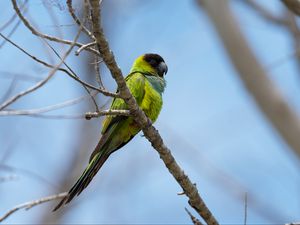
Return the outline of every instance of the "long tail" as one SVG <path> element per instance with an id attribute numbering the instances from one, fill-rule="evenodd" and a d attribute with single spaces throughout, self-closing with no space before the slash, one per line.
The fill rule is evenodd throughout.
<path id="1" fill-rule="evenodd" d="M 99 152 L 98 153 L 94 155 L 94 156 L 87 167 L 84 171 L 80 178 L 79 178 L 75 184 L 71 189 L 66 197 L 64 197 L 61 201 L 53 210 L 54 212 L 58 209 L 63 205 L 69 203 L 76 195 L 78 196 L 88 185 L 104 163 L 108 158 L 110 154 L 111 153 L 107 153 Z"/>

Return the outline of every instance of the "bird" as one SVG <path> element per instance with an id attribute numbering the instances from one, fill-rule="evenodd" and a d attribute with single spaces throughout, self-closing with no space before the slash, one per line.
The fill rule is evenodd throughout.
<path id="1" fill-rule="evenodd" d="M 55 211 L 72 200 L 76 195 L 78 196 L 90 183 L 94 177 L 112 153 L 118 150 L 128 143 L 141 129 L 132 117 L 117 115 L 115 116 L 109 115 L 104 118 L 101 134 L 101 137 L 90 157 L 88 165 L 77 181 L 69 191 L 68 193 L 52 211 Z M 129 73 L 125 79 L 127 85 L 131 93 L 136 100 L 137 104 L 144 112 L 149 119 L 154 123 L 157 119 L 162 108 L 163 102 L 162 95 L 166 86 L 165 76 L 168 70 L 168 68 L 164 60 L 160 55 L 152 53 L 148 53 L 138 57 L 134 62 Z M 128 107 L 124 100 L 120 98 L 114 98 L 109 109 L 114 110 L 128 109 Z"/>

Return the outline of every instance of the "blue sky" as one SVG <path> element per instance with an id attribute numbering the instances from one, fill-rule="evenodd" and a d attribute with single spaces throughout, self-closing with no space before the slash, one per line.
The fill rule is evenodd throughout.
<path id="1" fill-rule="evenodd" d="M 156 126 L 179 163 L 199 189 L 200 193 L 220 223 L 242 223 L 244 218 L 244 194 L 248 192 L 248 223 L 282 223 L 300 220 L 299 171 L 299 162 L 263 115 L 239 79 L 212 25 L 202 10 L 198 8 L 194 1 L 185 0 L 175 2 L 170 0 L 160 1 L 147 1 L 103 1 L 103 15 L 106 33 L 120 67 L 124 74 L 128 73 L 134 59 L 145 52 L 155 52 L 163 56 L 168 65 L 167 86 L 164 96 L 164 106 Z M 188 206 L 186 197 L 177 195 L 180 189 L 146 139 L 138 135 L 130 143 L 111 157 L 89 187 L 71 203 L 63 222 L 70 223 L 191 223 L 183 208 Z M 3 164 L 30 171 L 44 179 L 37 179 L 16 169 L 17 180 L 0 183 L 1 213 L 17 204 L 55 193 L 68 160 L 83 147 L 86 160 L 81 163 L 84 170 L 88 158 L 99 137 L 101 124 L 100 119 L 88 121 L 80 120 L 59 120 L 24 117 L 0 117 L 0 142 L 5 156 L 7 149 L 10 153 Z M 285 30 L 265 22 L 239 1 L 233 1 L 232 6 L 243 30 L 257 56 L 268 70 L 271 77 L 298 112 L 300 76 L 295 60 L 289 56 L 293 51 L 293 44 Z M 44 107 L 86 94 L 79 84 L 59 72 L 45 87 L 15 103 L 11 108 L 19 109 Z M 3 71 L 11 71 L 44 78 L 49 71 L 38 65 L 7 43 L 0 51 L 1 62 L 0 67 L 1 97 L 11 83 Z M 47 11 L 51 6 L 62 28 L 64 37 L 71 39 L 75 33 L 72 21 L 66 14 L 64 1 L 59 1 L 62 10 L 49 0 L 46 9 L 41 1 L 35 0 L 28 3 L 30 17 L 44 33 L 56 34 L 57 26 L 53 26 Z M 45 59 L 49 59 L 42 43 L 21 25 L 11 39 L 34 54 Z M 41 221 L 40 215 L 51 210 L 51 204 L 46 204 L 30 210 L 16 213 L 8 219 L 7 223 L 31 223 Z M 77 114 L 93 110 L 92 105 L 81 104 L 50 113 L 54 115 Z M 1 0 L 0 7 L 6 9 L 0 17 L 0 25 L 13 14 L 11 2 Z M 82 77 L 84 54 L 80 58 L 73 56 L 67 61 Z M 263 4 L 277 14 L 284 10 L 280 2 L 267 1 Z M 105 68 L 102 72 L 105 85 L 113 91 L 115 86 Z M 14 93 L 29 87 L 32 83 L 18 81 Z M 12 171 L 0 170 L 2 176 L 11 175 Z M 84 131 L 92 134 L 81 141 Z M 75 181 L 81 172 L 69 176 Z M 2 33 L 8 34 L 9 28 Z"/>

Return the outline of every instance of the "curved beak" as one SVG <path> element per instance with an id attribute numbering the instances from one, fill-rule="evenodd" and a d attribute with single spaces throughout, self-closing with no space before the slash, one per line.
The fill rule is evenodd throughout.
<path id="1" fill-rule="evenodd" d="M 168 70 L 168 68 L 165 62 L 161 62 L 158 66 L 158 72 L 160 76 L 165 76 L 163 75 L 167 74 Z"/>

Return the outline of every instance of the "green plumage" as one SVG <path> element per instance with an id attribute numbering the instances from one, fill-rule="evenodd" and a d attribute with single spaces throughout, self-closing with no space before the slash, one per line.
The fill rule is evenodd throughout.
<path id="1" fill-rule="evenodd" d="M 162 94 L 166 85 L 163 75 L 167 72 L 167 67 L 163 60 L 159 55 L 153 54 L 146 54 L 136 59 L 129 75 L 125 79 L 129 90 L 136 100 L 138 105 L 153 122 L 155 122 L 162 108 Z M 129 142 L 140 130 L 132 117 L 120 116 L 107 116 L 103 122 L 102 135 L 100 141 L 91 155 L 89 163 L 81 176 L 71 189 L 66 197 L 56 206 L 54 210 L 71 201 L 75 196 L 80 194 L 88 185 L 107 159 L 111 153 L 119 149 Z M 110 109 L 118 110 L 119 109 L 129 109 L 123 99 L 115 98 L 112 103 Z"/>

